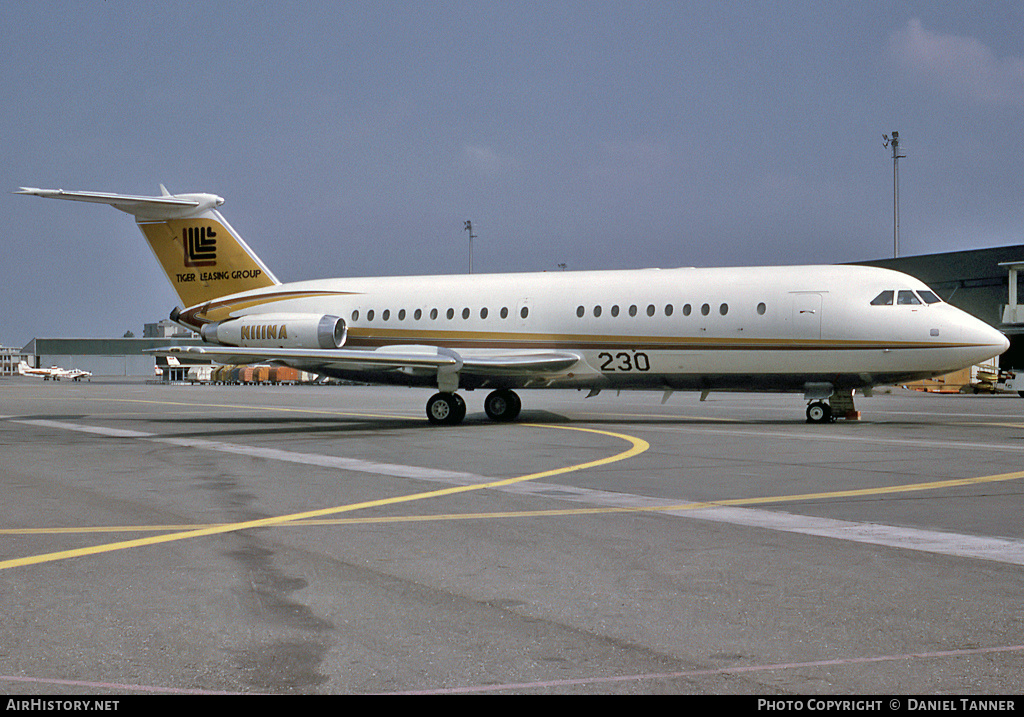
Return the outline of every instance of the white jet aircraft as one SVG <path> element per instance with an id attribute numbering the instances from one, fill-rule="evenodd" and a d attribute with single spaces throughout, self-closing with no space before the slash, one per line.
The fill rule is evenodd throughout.
<path id="1" fill-rule="evenodd" d="M 824 422 L 853 410 L 853 392 L 935 376 L 982 362 L 1008 349 L 1008 339 L 993 327 L 944 302 L 921 281 L 892 270 L 859 266 L 815 266 L 651 269 L 641 270 L 377 277 L 280 282 L 218 212 L 224 199 L 212 194 L 171 194 L 161 185 L 161 197 L 22 188 L 19 194 L 107 204 L 134 216 L 182 303 L 170 313 L 172 320 L 199 333 L 209 346 L 158 348 L 155 353 L 231 363 L 274 362 L 323 375 L 366 382 L 437 388 L 425 409 L 434 424 L 458 424 L 466 414 L 466 403 L 457 390 L 490 389 L 483 406 L 490 419 L 508 421 L 517 418 L 522 404 L 514 389 L 544 388 L 613 389 L 678 390 L 800 391 L 808 402 L 807 421 Z"/>
<path id="2" fill-rule="evenodd" d="M 77 369 L 66 369 L 54 365 L 49 368 L 37 368 L 31 367 L 26 361 L 20 361 L 18 367 L 18 373 L 21 375 L 57 381 L 64 379 L 77 381 L 83 378 L 91 377 L 93 373 Z"/>

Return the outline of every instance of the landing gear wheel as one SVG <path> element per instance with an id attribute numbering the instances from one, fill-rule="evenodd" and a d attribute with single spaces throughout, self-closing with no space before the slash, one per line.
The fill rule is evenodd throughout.
<path id="1" fill-rule="evenodd" d="M 461 423 L 465 418 L 467 411 L 467 406 L 465 401 L 461 395 L 453 394 L 457 404 L 457 417 L 453 423 Z"/>
<path id="2" fill-rule="evenodd" d="M 515 392 L 507 389 L 500 389 L 492 392 L 485 398 L 484 409 L 489 418 L 496 421 L 505 422 L 513 421 L 519 414 L 521 409 L 521 400 Z"/>
<path id="3" fill-rule="evenodd" d="M 817 401 L 808 405 L 806 413 L 808 423 L 826 423 L 831 421 L 832 417 L 831 407 L 826 403 Z"/>
<path id="4" fill-rule="evenodd" d="M 462 421 L 466 414 L 466 404 L 460 395 L 452 393 L 438 393 L 431 397 L 426 406 L 426 414 L 430 423 L 437 425 L 456 425 Z"/>

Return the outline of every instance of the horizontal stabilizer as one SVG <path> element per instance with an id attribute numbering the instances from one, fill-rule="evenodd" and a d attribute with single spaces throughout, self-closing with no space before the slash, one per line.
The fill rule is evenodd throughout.
<path id="1" fill-rule="evenodd" d="M 151 219 L 185 217 L 220 206 L 224 201 L 221 197 L 211 194 L 194 194 L 151 196 L 129 195 L 109 193 L 78 191 L 67 191 L 60 189 L 46 189 L 22 187 L 14 193 L 48 198 L 107 204 L 127 213 L 140 217 Z"/>

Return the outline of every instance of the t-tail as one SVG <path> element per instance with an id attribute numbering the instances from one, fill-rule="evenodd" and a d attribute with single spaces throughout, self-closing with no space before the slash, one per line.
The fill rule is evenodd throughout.
<path id="1" fill-rule="evenodd" d="M 171 194 L 161 185 L 162 196 L 142 196 L 89 192 L 72 192 L 22 187 L 17 193 L 50 198 L 108 204 L 119 210 L 133 215 L 184 307 L 191 307 L 235 293 L 280 284 L 278 280 L 227 222 L 217 209 L 225 200 L 214 194 Z"/>

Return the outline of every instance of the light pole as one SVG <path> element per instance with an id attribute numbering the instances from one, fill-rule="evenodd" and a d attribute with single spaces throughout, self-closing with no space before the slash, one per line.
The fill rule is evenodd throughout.
<path id="1" fill-rule="evenodd" d="M 469 232 L 469 273 L 473 274 L 473 240 L 476 236 L 473 232 L 472 224 L 471 220 L 466 220 L 464 223 L 464 230 Z"/>
<path id="2" fill-rule="evenodd" d="M 894 246 L 894 258 L 898 258 L 899 254 L 899 193 L 898 160 L 907 156 L 900 153 L 899 144 L 899 132 L 894 130 L 891 138 L 887 135 L 883 133 L 883 147 L 887 147 L 891 146 L 892 150 L 893 166 L 893 186 Z"/>

